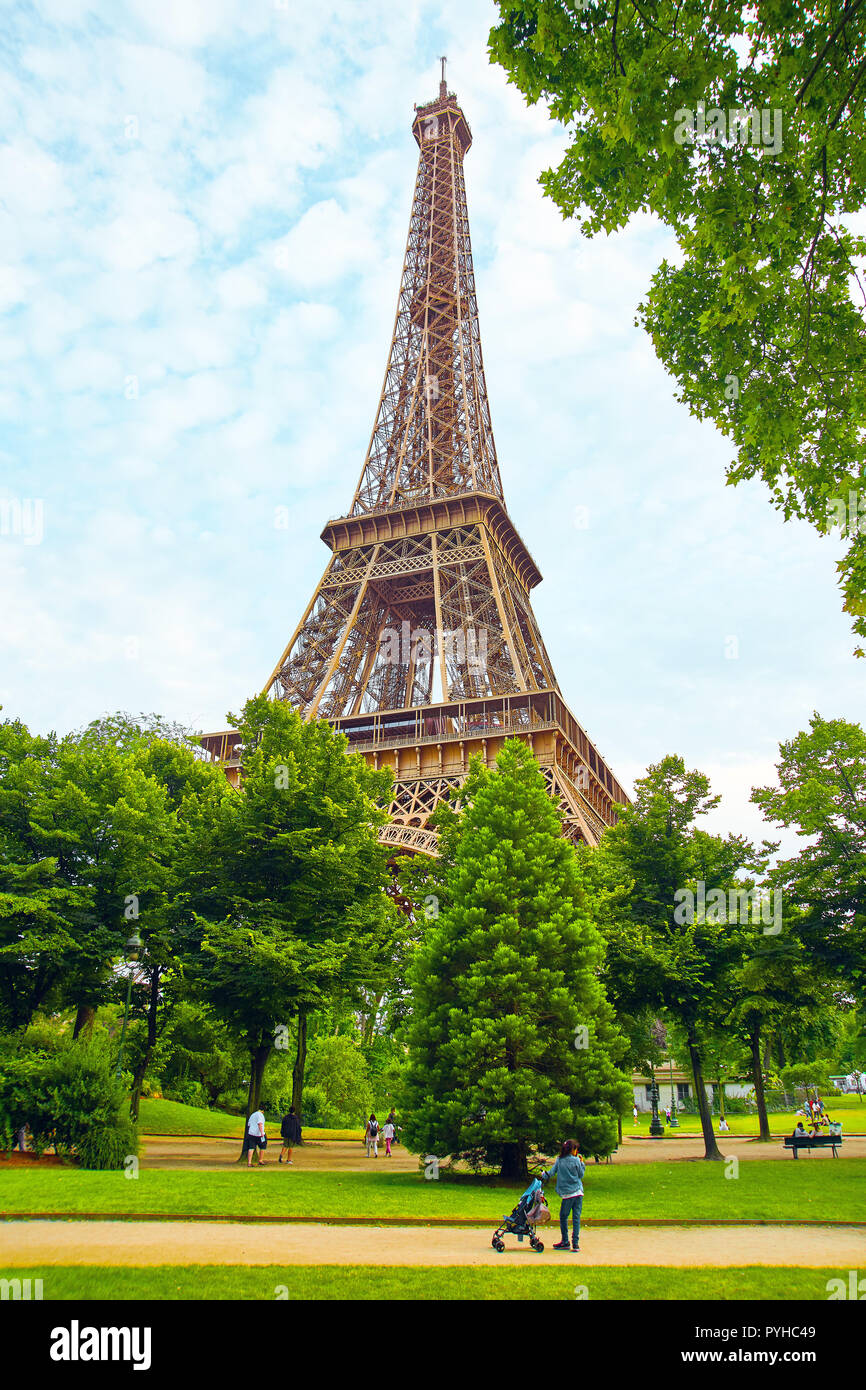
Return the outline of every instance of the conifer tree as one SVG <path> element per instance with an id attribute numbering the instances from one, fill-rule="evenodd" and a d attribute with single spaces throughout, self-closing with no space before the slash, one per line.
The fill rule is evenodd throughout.
<path id="1" fill-rule="evenodd" d="M 562 834 L 561 819 L 530 749 L 519 740 L 508 740 L 492 771 L 476 763 L 461 793 L 463 810 L 439 812 L 441 851 L 438 891 L 439 910 L 412 963 L 413 1013 L 407 1029 L 408 1061 L 401 1099 L 408 1145 L 423 1154 L 462 1156 L 499 1165 L 503 1176 L 524 1177 L 533 1151 L 550 1154 L 564 1137 L 578 1137 L 585 1151 L 604 1156 L 617 1145 L 617 1114 L 629 1105 L 630 1085 L 616 1063 L 626 1050 L 599 979 L 603 942 L 584 909 L 576 856 Z"/>

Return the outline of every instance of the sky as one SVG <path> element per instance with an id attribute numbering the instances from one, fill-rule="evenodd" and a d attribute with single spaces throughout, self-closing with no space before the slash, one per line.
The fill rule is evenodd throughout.
<path id="1" fill-rule="evenodd" d="M 532 600 L 565 700 L 625 785 L 670 751 L 707 773 L 724 800 L 710 828 L 776 837 L 749 802 L 750 788 L 773 781 L 778 745 L 806 726 L 811 714 L 863 719 L 862 670 L 835 581 L 841 544 L 773 511 L 763 484 L 724 485 L 732 447 L 711 425 L 691 419 L 634 317 L 657 264 L 677 251 L 664 227 L 644 217 L 617 234 L 587 242 L 541 193 L 537 176 L 560 159 L 568 136 L 541 107 L 531 108 L 487 57 L 487 35 L 499 12 L 489 0 L 317 0 L 40 0 L 4 7 L 0 93 L 0 705 L 35 730 L 66 732 L 114 710 L 152 711 L 200 730 L 224 728 L 246 698 L 262 688 L 308 602 L 328 556 L 319 534 L 327 519 L 347 512 L 364 461 L 390 342 L 417 160 L 412 108 L 437 96 L 440 54 L 474 135 L 466 175 L 486 376 L 508 511 L 545 578 Z"/>

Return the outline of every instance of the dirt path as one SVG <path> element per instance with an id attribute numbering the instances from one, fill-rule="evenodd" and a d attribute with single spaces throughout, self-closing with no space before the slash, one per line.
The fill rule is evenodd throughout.
<path id="1" fill-rule="evenodd" d="M 182 1169 L 202 1171 L 223 1169 L 235 1165 L 240 1151 L 240 1139 L 229 1139 L 165 1136 L 142 1136 L 142 1167 L 152 1169 Z M 293 1151 L 293 1171 L 321 1171 L 358 1172 L 376 1169 L 418 1172 L 418 1158 L 400 1145 L 394 1148 L 390 1157 L 385 1156 L 384 1144 L 380 1144 L 378 1158 L 367 1158 L 364 1144 L 359 1141 L 310 1141 Z M 269 1144 L 265 1157 L 265 1169 L 274 1172 L 285 1172 L 285 1166 L 278 1163 L 280 1149 L 279 1141 Z"/>
<path id="2" fill-rule="evenodd" d="M 200 1137 L 144 1136 L 142 1140 L 142 1168 L 218 1171 L 236 1163 L 240 1147 L 240 1140 Z M 294 1151 L 294 1171 L 362 1172 L 376 1168 L 387 1171 L 418 1171 L 418 1158 L 399 1145 L 388 1159 L 381 1144 L 378 1159 L 367 1159 L 362 1142 L 340 1141 L 312 1141 Z M 701 1137 L 657 1140 L 631 1139 L 627 1137 L 612 1161 L 617 1164 L 677 1160 L 684 1161 L 701 1159 L 704 1149 Z M 719 1145 L 724 1155 L 735 1154 L 739 1159 L 794 1161 L 779 1139 L 767 1144 L 735 1136 L 725 1136 Z M 840 1157 L 866 1157 L 866 1137 L 845 1139 Z M 266 1166 L 271 1172 L 285 1171 L 278 1163 L 279 1145 L 275 1144 L 268 1147 Z M 834 1161 L 830 1150 L 817 1150 L 795 1161 Z"/>
<path id="3" fill-rule="evenodd" d="M 828 1266 L 846 1269 L 866 1267 L 866 1228 L 769 1228 L 746 1225 L 722 1229 L 689 1227 L 589 1229 L 583 1233 L 581 1254 L 555 1252 L 550 1247 L 558 1237 L 556 1225 L 545 1230 L 545 1251 L 539 1254 L 508 1236 L 503 1255 L 492 1250 L 489 1232 L 480 1230 L 391 1227 L 349 1228 L 310 1223 L 287 1226 L 235 1226 L 216 1223 L 187 1223 L 33 1221 L 0 1223 L 0 1268 L 49 1265 L 271 1264 L 500 1265 L 571 1262 L 576 1270 L 587 1265 L 722 1266 L 757 1265 Z"/>

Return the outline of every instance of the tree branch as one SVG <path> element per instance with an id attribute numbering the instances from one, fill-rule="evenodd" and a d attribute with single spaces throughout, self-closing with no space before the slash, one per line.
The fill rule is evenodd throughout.
<path id="1" fill-rule="evenodd" d="M 619 0 L 616 0 L 613 19 L 612 32 L 611 36 L 613 53 L 619 66 L 621 75 L 625 77 L 625 70 L 616 43 L 616 33 L 619 10 Z"/>
<path id="2" fill-rule="evenodd" d="M 818 71 L 830 47 L 840 32 L 844 30 L 847 22 L 858 12 L 865 0 L 855 0 L 850 8 L 846 5 L 842 18 L 827 40 L 821 51 L 818 55 L 812 68 L 800 88 L 795 99 L 795 108 L 801 103 L 802 98 Z"/>

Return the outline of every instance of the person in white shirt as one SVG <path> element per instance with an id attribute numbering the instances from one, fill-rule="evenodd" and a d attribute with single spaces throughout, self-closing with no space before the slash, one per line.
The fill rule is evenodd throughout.
<path id="1" fill-rule="evenodd" d="M 248 1168 L 252 1166 L 253 1155 L 258 1154 L 257 1162 L 260 1166 L 265 1161 L 262 1157 L 263 1141 L 265 1137 L 265 1117 L 263 1111 L 258 1109 L 249 1116 L 247 1124 Z"/>
<path id="2" fill-rule="evenodd" d="M 385 1141 L 385 1148 L 386 1156 L 391 1157 L 391 1144 L 395 1134 L 395 1125 L 391 1122 L 387 1120 L 382 1129 L 382 1135 Z"/>

